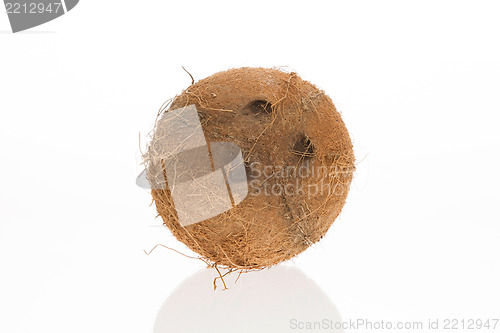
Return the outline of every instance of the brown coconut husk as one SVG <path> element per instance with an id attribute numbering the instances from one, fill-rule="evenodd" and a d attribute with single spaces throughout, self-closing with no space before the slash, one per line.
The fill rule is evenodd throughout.
<path id="1" fill-rule="evenodd" d="M 300 253 L 323 237 L 339 214 L 345 203 L 353 175 L 355 160 L 351 140 L 341 116 L 328 96 L 312 84 L 300 78 L 297 74 L 275 69 L 257 68 L 239 68 L 220 72 L 192 84 L 163 109 L 159 117 L 165 112 L 195 104 L 198 111 L 207 142 L 233 142 L 241 148 L 249 180 L 253 180 L 250 170 L 252 165 L 273 166 L 273 172 L 271 177 L 257 179 L 246 198 L 232 209 L 201 222 L 186 226 L 180 225 L 169 189 L 152 189 L 151 193 L 159 215 L 175 237 L 214 266 L 246 270 L 268 267 L 289 259 Z M 263 186 L 281 188 L 288 184 L 314 188 L 318 183 L 330 190 L 319 193 L 302 193 L 267 195 L 261 190 Z M 153 131 L 152 139 L 144 156 L 146 169 L 151 168 L 155 159 L 155 141 L 159 140 Z M 319 171 L 303 177 L 279 172 L 289 166 Z"/>

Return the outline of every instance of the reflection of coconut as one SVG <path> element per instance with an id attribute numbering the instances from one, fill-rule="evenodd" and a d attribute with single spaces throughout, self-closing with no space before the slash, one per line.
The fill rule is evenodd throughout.
<path id="1" fill-rule="evenodd" d="M 272 333 L 300 331 L 293 328 L 296 323 L 329 322 L 342 322 L 339 313 L 326 294 L 311 280 L 296 268 L 279 266 L 257 273 L 242 274 L 235 284 L 238 273 L 233 273 L 224 279 L 230 290 L 224 291 L 220 287 L 214 292 L 212 286 L 205 282 L 216 277 L 217 273 L 213 270 L 205 269 L 185 280 L 168 298 L 159 311 L 154 327 L 154 333 L 164 333 L 169 332 L 182 333 L 187 332 L 200 333 L 251 332 Z M 342 332 L 328 327 L 327 332 Z M 308 328 L 308 332 L 315 331 Z"/>
<path id="2" fill-rule="evenodd" d="M 177 238 L 208 261 L 215 264 L 229 267 L 250 269 L 270 266 L 291 258 L 322 238 L 339 214 L 345 202 L 354 171 L 354 157 L 350 137 L 339 113 L 328 96 L 309 82 L 303 80 L 295 74 L 272 69 L 254 68 L 240 68 L 217 73 L 192 85 L 173 101 L 169 111 L 196 105 L 205 137 L 209 143 L 228 142 L 236 144 L 241 150 L 247 173 L 249 192 L 245 199 L 234 208 L 215 216 L 191 225 L 181 225 L 169 189 L 152 189 L 152 195 L 158 211 L 165 224 Z M 145 156 L 147 161 L 152 152 L 153 141 Z"/>

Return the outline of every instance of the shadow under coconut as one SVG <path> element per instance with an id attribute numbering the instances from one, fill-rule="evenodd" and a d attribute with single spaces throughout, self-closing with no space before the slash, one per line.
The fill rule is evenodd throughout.
<path id="1" fill-rule="evenodd" d="M 321 331 L 336 332 L 343 332 L 343 330 L 335 330 L 333 323 L 341 323 L 341 318 L 335 306 L 326 294 L 310 279 L 300 270 L 294 267 L 278 266 L 266 270 L 241 274 L 238 280 L 238 273 L 233 273 L 223 278 L 229 290 L 223 290 L 222 282 L 217 278 L 217 290 L 214 291 L 212 282 L 218 275 L 214 269 L 203 269 L 182 282 L 165 301 L 158 314 L 154 326 L 154 333 L 174 332 L 178 333 L 191 332 L 202 333 L 247 332 L 294 332 L 298 331 L 317 332 Z M 316 321 L 316 327 L 307 329 L 306 324 L 314 325 Z M 332 326 L 324 327 L 325 323 Z"/>

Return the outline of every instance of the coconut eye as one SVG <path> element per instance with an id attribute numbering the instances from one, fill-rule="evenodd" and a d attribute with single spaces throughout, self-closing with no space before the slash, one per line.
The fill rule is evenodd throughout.
<path id="1" fill-rule="evenodd" d="M 296 155 L 303 159 L 309 159 L 315 156 L 315 149 L 313 144 L 309 138 L 304 134 L 299 137 L 299 138 L 294 145 L 293 148 L 292 152 Z"/>
<path id="2" fill-rule="evenodd" d="M 254 100 L 247 105 L 247 107 L 252 113 L 257 114 L 271 114 L 272 110 L 271 103 L 267 101 L 263 100 Z"/>

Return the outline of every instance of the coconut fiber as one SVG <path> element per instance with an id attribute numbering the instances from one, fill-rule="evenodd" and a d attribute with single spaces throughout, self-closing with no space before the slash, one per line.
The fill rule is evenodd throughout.
<path id="1" fill-rule="evenodd" d="M 339 214 L 345 203 L 353 175 L 355 161 L 350 137 L 341 116 L 328 96 L 314 85 L 300 78 L 296 73 L 264 68 L 239 68 L 220 72 L 192 84 L 160 111 L 159 118 L 170 111 L 192 105 L 196 106 L 205 137 L 207 142 L 230 142 L 236 144 L 241 150 L 246 172 L 248 187 L 248 195 L 231 209 L 203 221 L 185 226 L 180 223 L 169 187 L 151 190 L 158 214 L 176 238 L 205 260 L 215 266 L 246 270 L 268 267 L 289 259 L 300 253 L 323 237 Z M 146 170 L 152 169 L 157 138 L 154 128 L 152 138 L 144 155 Z"/>

